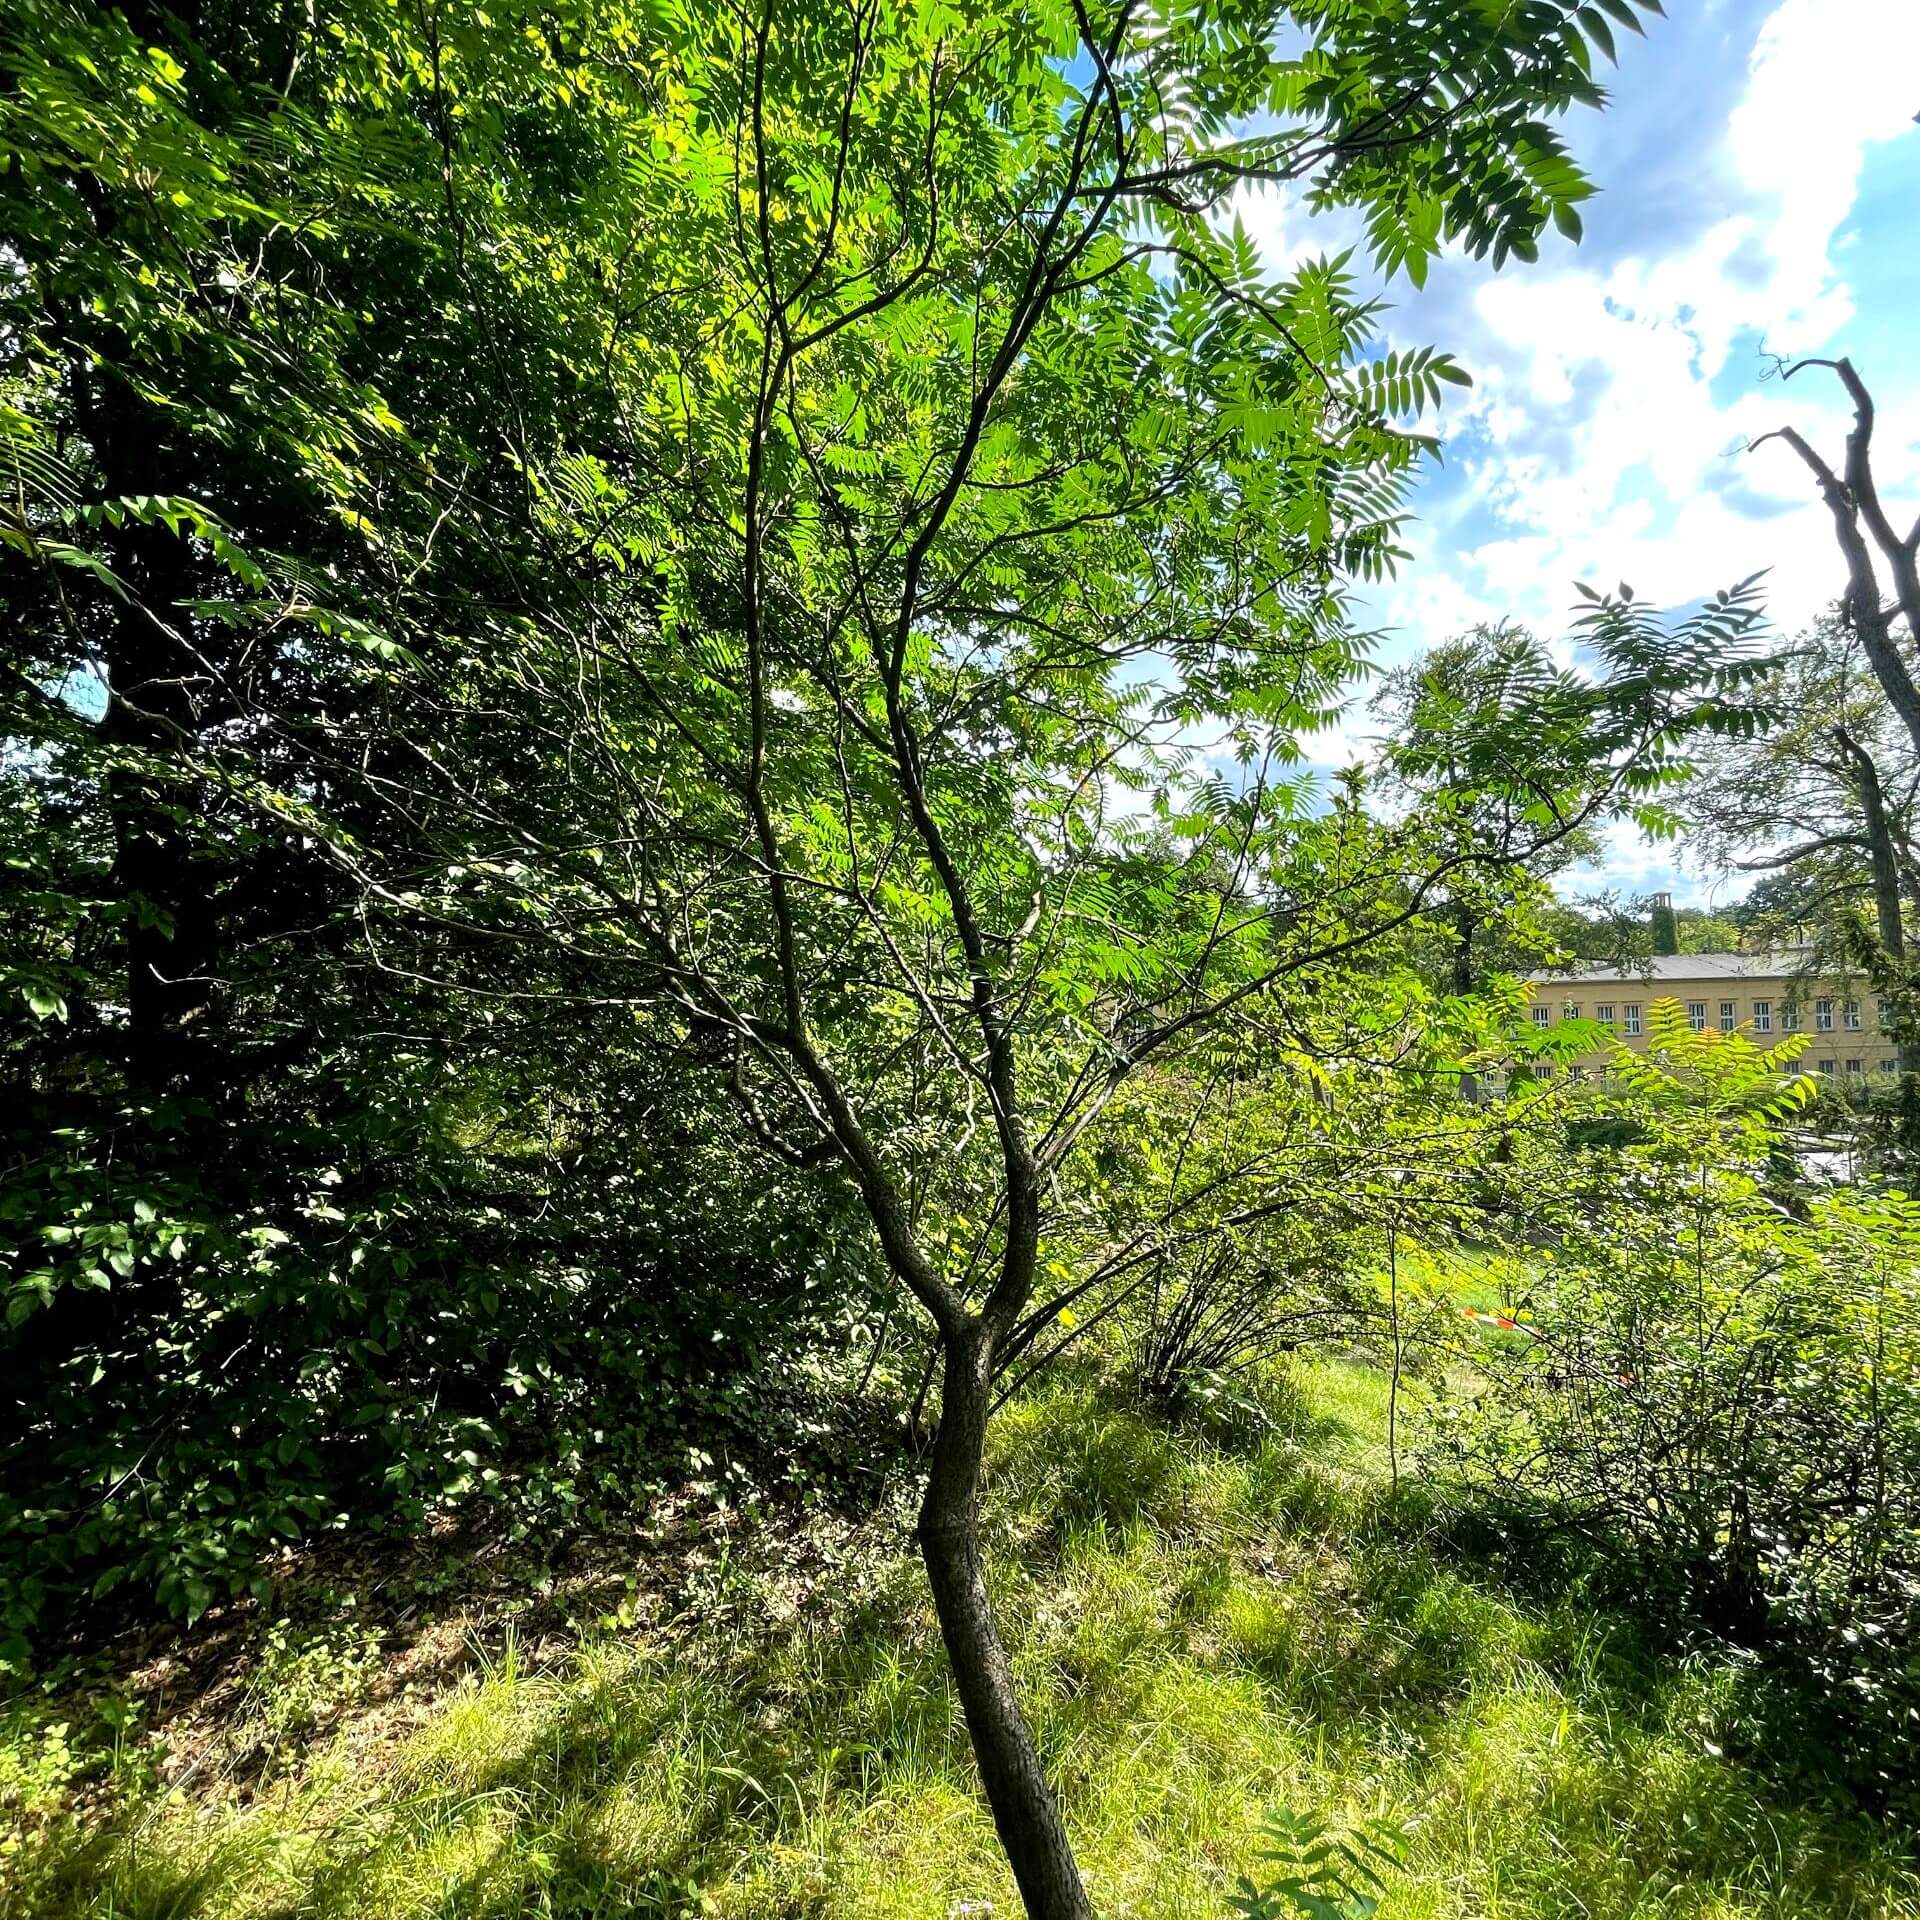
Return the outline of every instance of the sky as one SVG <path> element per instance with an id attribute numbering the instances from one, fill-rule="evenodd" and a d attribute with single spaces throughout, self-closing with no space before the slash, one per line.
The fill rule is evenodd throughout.
<path id="1" fill-rule="evenodd" d="M 1747 441 L 1789 421 L 1837 459 L 1850 417 L 1833 377 L 1815 368 L 1782 385 L 1773 355 L 1849 354 L 1878 399 L 1877 473 L 1889 504 L 1920 507 L 1920 0 L 1672 0 L 1643 40 L 1623 33 L 1606 112 L 1573 114 L 1562 125 L 1597 194 L 1581 208 L 1586 234 L 1578 246 L 1550 233 L 1535 265 L 1441 261 L 1422 290 L 1391 284 L 1390 345 L 1432 344 L 1453 353 L 1476 384 L 1442 414 L 1443 459 L 1416 492 L 1409 562 L 1367 612 L 1388 634 L 1378 657 L 1387 665 L 1486 618 L 1511 615 L 1550 639 L 1565 633 L 1576 580 L 1627 584 L 1661 606 L 1681 609 L 1763 568 L 1770 619 L 1784 635 L 1836 598 L 1843 580 L 1831 522 L 1797 459 L 1779 442 L 1749 453 Z M 1620 828 L 1600 865 L 1563 879 L 1560 890 L 1672 891 L 1683 905 L 1736 899 L 1746 886 Z M 1239 212 L 1276 270 L 1358 237 L 1279 193 L 1259 192 Z M 1369 722 L 1362 704 L 1313 754 L 1330 767 L 1365 755 Z"/>

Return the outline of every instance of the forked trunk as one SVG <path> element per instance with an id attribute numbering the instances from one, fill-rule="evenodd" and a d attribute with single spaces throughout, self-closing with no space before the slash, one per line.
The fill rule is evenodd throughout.
<path id="1" fill-rule="evenodd" d="M 991 1394 L 991 1342 L 977 1326 L 965 1342 L 945 1345 L 941 1414 L 917 1532 L 951 1669 L 960 1696 L 975 1757 L 1002 1845 L 1010 1862 L 1029 1920 L 1091 1920 L 1092 1913 L 1056 1802 L 1014 1688 L 1007 1656 L 997 1633 L 984 1577 L 978 1526 L 984 1441 Z"/>

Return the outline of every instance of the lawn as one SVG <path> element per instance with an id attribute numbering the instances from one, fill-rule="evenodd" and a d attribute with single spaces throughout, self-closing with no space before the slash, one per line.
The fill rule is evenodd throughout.
<path id="1" fill-rule="evenodd" d="M 203 1629 L 237 1646 L 208 1705 L 165 1726 L 120 1691 L 86 1702 L 16 1697 L 0 1754 L 0 1912 L 12 1915 L 267 1916 L 936 1916 L 1018 1911 L 972 1773 L 932 1622 L 895 1516 L 719 1525 L 686 1507 L 652 1534 L 687 1549 L 572 1591 L 531 1568 L 524 1604 L 463 1611 L 428 1581 L 407 1608 L 339 1592 Z M 998 1435 L 992 1497 L 998 1592 L 1023 1683 L 1100 1912 L 1113 1916 L 1218 1916 L 1269 1806 L 1405 1823 L 1406 1861 L 1382 1917 L 1857 1916 L 1919 1913 L 1912 1838 L 1732 1758 L 1732 1672 L 1714 1658 L 1658 1652 L 1629 1618 L 1501 1580 L 1415 1479 L 1393 1496 L 1385 1480 L 1383 1381 L 1366 1367 L 1300 1367 L 1267 1393 L 1269 1418 L 1214 1432 L 1162 1430 L 1072 1379 L 1007 1410 Z"/>

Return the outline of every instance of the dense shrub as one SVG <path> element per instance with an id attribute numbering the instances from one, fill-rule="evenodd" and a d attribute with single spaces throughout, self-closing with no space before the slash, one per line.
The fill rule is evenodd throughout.
<path id="1" fill-rule="evenodd" d="M 1197 1395 L 1215 1394 L 1301 1345 L 1356 1335 L 1368 1320 L 1360 1282 L 1342 1237 L 1296 1230 L 1249 1235 L 1222 1230 L 1157 1249 L 1124 1316 L 1130 1374 L 1137 1393 L 1148 1402 L 1178 1411 Z"/>
<path id="2" fill-rule="evenodd" d="M 1770 1189 L 1783 1123 L 1808 1090 L 1784 1078 L 1792 1047 L 1764 1055 L 1740 1038 L 1691 1033 L 1673 1006 L 1657 1009 L 1651 1055 L 1618 1064 L 1637 1144 L 1591 1157 L 1558 1207 L 1530 1304 L 1535 1335 L 1480 1354 L 1485 1389 L 1456 1406 L 1455 1440 L 1472 1466 L 1498 1486 L 1550 1503 L 1558 1518 L 1626 1559 L 1645 1590 L 1668 1593 L 1699 1621 L 1817 1679 L 1861 1727 L 1898 1740 L 1920 1721 L 1920 1207 L 1897 1193 L 1863 1188 L 1788 1199 Z"/>
<path id="3" fill-rule="evenodd" d="M 221 1162 L 196 1169 L 163 1147 L 153 1115 L 55 1131 L 37 1155 L 18 1136 L 0 1213 L 14 1306 L 0 1343 L 10 1441 L 0 1461 L 0 1562 L 7 1655 L 67 1620 L 76 1601 L 122 1588 L 188 1616 L 262 1581 L 262 1556 L 329 1528 L 421 1519 L 475 1498 L 494 1501 L 526 1525 L 625 1502 L 637 1481 L 761 1428 L 778 1382 L 859 1287 L 830 1189 L 759 1177 L 743 1200 L 717 1116 L 689 1106 L 632 1118 L 613 1153 L 592 1103 L 521 1111 L 498 1076 L 476 1089 L 419 1056 L 385 1058 L 380 1074 L 259 1098 L 257 1128 L 227 1139 Z"/>

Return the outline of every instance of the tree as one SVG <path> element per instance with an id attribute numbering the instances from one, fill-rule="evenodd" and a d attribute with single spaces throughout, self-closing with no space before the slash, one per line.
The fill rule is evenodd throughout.
<path id="1" fill-rule="evenodd" d="M 1653 898 L 1650 908 L 1651 941 L 1653 954 L 1657 957 L 1677 955 L 1681 950 L 1679 924 L 1668 894 L 1660 894 Z"/>
<path id="2" fill-rule="evenodd" d="M 1828 947 L 1847 908 L 1862 901 L 1871 908 L 1876 938 L 1891 961 L 1901 963 L 1907 951 L 1905 917 L 1920 880 L 1911 824 L 1920 771 L 1904 729 L 1861 657 L 1857 637 L 1836 618 L 1816 624 L 1785 651 L 1764 692 L 1779 720 L 1760 739 L 1741 748 L 1707 753 L 1688 796 L 1687 811 L 1704 859 L 1747 872 L 1800 874 L 1809 884 L 1795 917 L 1824 927 Z"/>
<path id="3" fill-rule="evenodd" d="M 1553 947 L 1567 955 L 1573 965 L 1609 964 L 1624 972 L 1635 969 L 1645 972 L 1653 950 L 1649 903 L 1608 888 L 1567 902 L 1556 899 L 1542 914 L 1542 926 Z"/>
<path id="4" fill-rule="evenodd" d="M 1681 908 L 1674 911 L 1674 922 L 1679 952 L 1684 954 L 1719 953 L 1734 950 L 1739 944 L 1739 926 L 1735 920 L 1720 914 L 1697 908 Z"/>
<path id="5" fill-rule="evenodd" d="M 1779 366 L 1782 380 L 1790 380 L 1811 367 L 1831 372 L 1842 384 L 1855 413 L 1839 471 L 1793 426 L 1781 427 L 1750 442 L 1749 452 L 1777 438 L 1791 448 L 1811 473 L 1831 516 L 1848 579 L 1840 606 L 1841 626 L 1857 635 L 1864 655 L 1888 702 L 1907 731 L 1915 753 L 1920 755 L 1920 686 L 1916 686 L 1911 661 L 1920 647 L 1920 519 L 1905 534 L 1898 532 L 1880 495 L 1873 467 L 1875 408 L 1871 393 L 1849 359 L 1810 358 Z M 1880 583 L 1882 565 L 1892 586 L 1890 599 Z"/>
<path id="6" fill-rule="evenodd" d="M 1499 255 L 1578 191 L 1567 177 L 1511 222 L 1478 185 L 1489 155 L 1513 183 L 1528 178 L 1538 104 L 1582 83 L 1568 44 L 1451 11 L 1423 31 L 1398 10 L 1301 15 L 1317 49 L 1301 62 L 1268 51 L 1276 19 L 1139 21 L 1120 9 L 1041 24 L 1024 14 L 909 23 L 870 39 L 863 16 L 718 18 L 677 56 L 696 110 L 669 135 L 682 169 L 731 183 L 709 210 L 662 181 L 632 214 L 637 234 L 679 230 L 668 285 L 697 282 L 698 299 L 655 298 L 647 326 L 676 350 L 633 360 L 628 417 L 667 426 L 669 443 L 608 451 L 608 535 L 627 550 L 669 555 L 662 613 L 633 609 L 610 641 L 578 634 L 601 672 L 657 691 L 634 751 L 669 784 L 631 784 L 630 858 L 592 867 L 518 840 L 514 886 L 593 887 L 701 1044 L 725 1061 L 745 1123 L 774 1155 L 838 1163 L 861 1195 L 896 1283 L 938 1335 L 942 1388 L 918 1539 L 990 1805 L 1030 1913 L 1079 1916 L 1088 1905 L 993 1622 L 977 1530 L 986 1426 L 1001 1365 L 1060 1311 L 1043 1258 L 1051 1196 L 1135 1072 L 1259 1034 L 1355 956 L 1417 918 L 1440 880 L 1494 854 L 1436 842 L 1429 821 L 1382 826 L 1349 791 L 1315 814 L 1292 766 L 1295 734 L 1336 697 L 1357 652 L 1334 595 L 1340 573 L 1382 566 L 1415 444 L 1394 425 L 1453 371 L 1431 355 L 1367 358 L 1371 317 L 1337 261 L 1269 280 L 1243 236 L 1207 218 L 1246 179 L 1301 178 L 1319 201 L 1363 205 L 1387 260 L 1417 262 L 1444 227 Z M 1735 598 L 1672 643 L 1635 609 L 1596 608 L 1594 635 L 1633 692 L 1563 689 L 1555 720 L 1611 729 L 1613 782 L 1634 781 L 1752 611 Z M 1498 857 L 1537 855 L 1585 817 L 1548 799 Z M 1234 771 L 1182 781 L 1199 726 L 1225 733 Z M 1241 143 L 1212 132 L 1263 101 L 1283 130 Z M 591 705 L 581 736 L 617 751 L 624 722 Z M 1449 797 L 1502 778 L 1479 754 Z M 713 376 L 715 309 L 731 316 Z M 1163 850 L 1131 823 L 1143 800 Z"/>
<path id="7" fill-rule="evenodd" d="M 1537 860 L 1621 789 L 1651 818 L 1680 719 L 1738 694 L 1751 597 L 1735 593 L 1671 633 L 1623 596 L 1586 617 L 1607 684 L 1556 693 L 1549 719 L 1606 731 L 1608 778 L 1518 803 L 1511 846 L 1465 847 L 1426 819 L 1373 819 L 1356 781 L 1316 809 L 1295 740 L 1338 699 L 1361 654 L 1338 589 L 1391 563 L 1418 415 L 1463 375 L 1441 354 L 1380 351 L 1344 260 L 1270 277 L 1224 209 L 1247 183 L 1284 183 L 1365 216 L 1376 257 L 1417 280 L 1444 237 L 1481 256 L 1531 258 L 1546 222 L 1575 233 L 1585 185 L 1546 118 L 1600 98 L 1588 68 L 1613 31 L 1597 8 L 1415 9 L 1363 0 L 1195 9 L 826 6 L 641 13 L 613 3 L 408 17 L 368 5 L 304 33 L 281 8 L 235 8 L 218 43 L 191 14 L 108 30 L 48 0 L 18 98 L 36 103 L 38 253 L 89 230 L 173 407 L 148 416 L 134 382 L 121 445 L 156 448 L 184 488 L 196 439 L 271 449 L 304 509 L 264 562 L 229 530 L 253 496 L 232 462 L 190 513 L 112 468 L 72 511 L 139 534 L 128 553 L 80 543 L 64 503 L 19 528 L 27 555 L 147 650 L 109 667 L 110 750 L 126 759 L 124 896 L 171 902 L 133 962 L 176 1077 L 207 995 L 170 791 L 203 793 L 347 884 L 345 921 L 381 979 L 424 978 L 459 1008 L 514 1002 L 626 1016 L 713 1069 L 769 1160 L 842 1178 L 864 1206 L 900 1308 L 923 1313 L 942 1352 L 942 1393 L 918 1537 L 990 1806 L 1030 1913 L 1065 1920 L 1089 1907 L 991 1615 L 977 1527 L 986 1425 L 1001 1367 L 1060 1311 L 1042 1256 L 1051 1196 L 1136 1071 L 1282 1031 L 1314 989 L 1419 922 L 1448 878 L 1497 859 Z M 37 365 L 43 421 L 90 391 L 91 341 Z M 353 697 L 292 703 L 274 676 L 317 658 L 352 672 Z M 1443 818 L 1507 777 L 1484 742 L 1434 798 Z M 231 645 L 200 702 L 163 712 L 202 633 Z M 1202 731 L 1220 738 L 1223 766 L 1198 778 Z M 324 205 L 298 199 L 316 150 Z"/>
<path id="8" fill-rule="evenodd" d="M 1812 367 L 1832 372 L 1853 406 L 1854 419 L 1839 471 L 1795 428 L 1784 426 L 1751 442 L 1750 451 L 1776 439 L 1790 447 L 1813 477 L 1831 516 L 1847 579 L 1839 610 L 1841 629 L 1855 636 L 1887 704 L 1905 729 L 1912 754 L 1920 757 L 1920 685 L 1915 685 L 1913 661 L 1920 652 L 1920 517 L 1904 535 L 1897 529 L 1881 497 L 1873 465 L 1874 404 L 1870 391 L 1849 358 L 1808 358 L 1779 368 L 1783 382 Z M 1833 738 L 1857 797 L 1861 827 L 1874 877 L 1875 927 L 1871 936 L 1862 928 L 1855 955 L 1895 1008 L 1902 1058 L 1902 1151 L 1920 1153 L 1920 1019 L 1903 928 L 1897 855 L 1887 793 L 1872 751 L 1843 721 Z M 1883 566 L 1891 588 L 1890 598 L 1880 582 Z"/>
<path id="9" fill-rule="evenodd" d="M 402 15 L 383 5 L 329 5 L 323 26 L 275 5 L 97 8 L 28 0 L 0 38 L 0 475 L 4 992 L 0 1513 L 0 1660 L 18 1659 L 95 1597 L 139 1595 L 188 1616 L 265 1584 L 261 1559 L 291 1538 L 496 1495 L 549 1520 L 632 1480 L 699 1409 L 740 1412 L 743 1374 L 801 1343 L 828 1297 L 858 1297 L 862 1246 L 844 1232 L 845 1197 L 766 1166 L 743 1199 L 738 1138 L 720 1090 L 675 1055 L 679 1032 L 587 987 L 561 943 L 509 945 L 512 926 L 401 913 L 373 930 L 350 849 L 372 845 L 400 869 L 423 844 L 407 800 L 421 770 L 475 749 L 484 709 L 500 778 L 558 817 L 569 803 L 565 760 L 526 689 L 473 663 L 509 657 L 490 637 L 570 588 L 528 521 L 526 437 L 606 430 L 614 397 L 581 379 L 596 313 L 549 264 L 579 187 L 554 17 L 539 9 Z M 447 212 L 442 72 L 454 69 L 496 231 L 470 249 Z M 380 621 L 406 590 L 439 610 L 406 656 Z"/>
<path id="10" fill-rule="evenodd" d="M 1454 828 L 1464 849 L 1503 851 L 1533 836 L 1537 809 L 1562 805 L 1587 782 L 1612 786 L 1607 745 L 1582 732 L 1538 727 L 1542 713 L 1579 683 L 1525 628 L 1505 622 L 1480 626 L 1388 675 L 1372 705 L 1390 731 L 1384 760 L 1393 784 L 1415 804 L 1444 792 L 1462 795 Z M 1511 867 L 1498 861 L 1464 866 L 1448 889 L 1446 910 L 1455 937 L 1450 979 L 1455 993 L 1470 994 L 1476 985 L 1475 939 L 1503 910 L 1498 888 L 1512 888 Z M 1552 841 L 1535 877 L 1542 881 L 1594 851 L 1595 835 L 1585 828 Z M 1475 756 L 1503 762 L 1500 780 L 1480 786 L 1462 777 Z"/>
<path id="11" fill-rule="evenodd" d="M 1807 928 L 1821 923 L 1829 913 L 1836 899 L 1825 875 L 1811 867 L 1788 867 L 1766 872 L 1730 910 L 1745 937 L 1757 944 L 1782 944 L 1799 942 Z"/>
<path id="12" fill-rule="evenodd" d="M 1443 884 L 1444 912 L 1451 934 L 1450 985 L 1457 996 L 1474 992 L 1488 963 L 1527 966 L 1555 945 L 1555 915 L 1548 890 L 1552 876 L 1595 852 L 1600 822 L 1632 817 L 1648 832 L 1671 833 L 1673 817 L 1654 797 L 1658 785 L 1687 777 L 1685 754 L 1699 723 L 1711 731 L 1726 724 L 1727 715 L 1710 704 L 1697 717 L 1677 715 L 1657 771 L 1644 765 L 1622 780 L 1620 718 L 1633 711 L 1638 662 L 1625 662 L 1625 678 L 1610 677 L 1604 657 L 1597 679 L 1560 666 L 1534 636 L 1513 623 L 1497 623 L 1448 642 L 1389 676 L 1372 704 L 1391 729 L 1383 758 L 1387 790 L 1444 835 L 1459 859 Z M 1476 1098 L 1477 1077 L 1467 1074 L 1461 1091 Z M 1655 907 L 1656 952 L 1661 923 Z"/>

